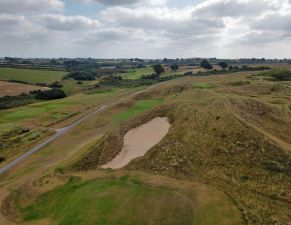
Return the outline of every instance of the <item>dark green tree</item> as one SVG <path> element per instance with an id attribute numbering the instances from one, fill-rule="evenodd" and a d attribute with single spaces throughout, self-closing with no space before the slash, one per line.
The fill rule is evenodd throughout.
<path id="1" fill-rule="evenodd" d="M 161 64 L 156 64 L 152 66 L 154 70 L 157 75 L 160 75 L 165 72 L 165 70 Z"/>
<path id="2" fill-rule="evenodd" d="M 208 70 L 213 69 L 212 65 L 210 64 L 208 60 L 204 59 L 203 59 L 200 64 L 201 67 L 205 69 L 210 69 Z"/>
<path id="3" fill-rule="evenodd" d="M 227 63 L 222 61 L 223 62 L 219 62 L 218 65 L 223 69 L 225 69 L 229 66 L 228 65 Z"/>
<path id="4" fill-rule="evenodd" d="M 179 68 L 178 64 L 174 63 L 176 64 L 172 64 L 171 67 L 172 71 L 177 71 Z"/>

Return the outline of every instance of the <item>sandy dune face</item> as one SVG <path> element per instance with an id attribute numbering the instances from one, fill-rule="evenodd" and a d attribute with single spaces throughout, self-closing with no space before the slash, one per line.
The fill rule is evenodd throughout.
<path id="1" fill-rule="evenodd" d="M 110 162 L 100 167 L 106 169 L 106 168 L 117 169 L 121 168 L 128 164 L 132 160 L 138 157 L 144 156 L 151 148 L 157 144 L 165 137 L 169 130 L 170 126 L 171 126 L 166 117 L 156 117 L 150 121 L 140 126 L 129 131 L 124 137 L 124 146 L 120 153 Z"/>

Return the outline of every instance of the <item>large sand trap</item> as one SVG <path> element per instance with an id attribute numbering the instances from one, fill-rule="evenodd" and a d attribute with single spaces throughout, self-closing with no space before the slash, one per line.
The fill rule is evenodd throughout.
<path id="1" fill-rule="evenodd" d="M 124 146 L 120 153 L 110 162 L 100 167 L 106 169 L 106 168 L 117 169 L 121 168 L 128 164 L 132 160 L 140 156 L 144 156 L 147 151 L 160 142 L 163 138 L 168 132 L 170 127 L 170 123 L 168 121 L 166 117 L 157 117 L 139 127 L 133 129 L 128 132 L 124 137 Z"/>

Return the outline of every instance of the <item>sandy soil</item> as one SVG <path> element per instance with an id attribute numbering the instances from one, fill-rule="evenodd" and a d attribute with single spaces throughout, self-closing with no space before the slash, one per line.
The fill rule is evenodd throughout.
<path id="1" fill-rule="evenodd" d="M 169 131 L 170 125 L 166 117 L 157 117 L 139 127 L 133 129 L 128 132 L 124 137 L 124 146 L 120 154 L 115 157 L 112 161 L 100 167 L 105 169 L 107 168 L 116 169 L 121 168 L 128 164 L 132 160 L 138 157 L 144 156 L 147 151 L 160 142 L 163 138 Z"/>
<path id="2" fill-rule="evenodd" d="M 3 81 L 0 81 L 0 97 L 7 96 L 7 95 L 11 96 L 15 96 L 20 94 L 23 93 L 29 93 L 29 91 L 38 90 L 44 90 L 45 88 L 37 86 L 24 84 L 15 83 Z"/>

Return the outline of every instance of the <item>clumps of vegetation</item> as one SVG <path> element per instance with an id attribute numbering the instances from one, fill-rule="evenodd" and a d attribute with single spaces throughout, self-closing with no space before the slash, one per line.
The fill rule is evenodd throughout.
<path id="1" fill-rule="evenodd" d="M 179 65 L 176 63 L 175 63 L 170 66 L 171 70 L 175 72 L 179 69 Z"/>
<path id="2" fill-rule="evenodd" d="M 96 73 L 95 73 L 88 71 L 75 71 L 71 72 L 68 76 L 67 74 L 66 78 L 72 78 L 77 81 L 91 81 L 96 79 Z"/>
<path id="3" fill-rule="evenodd" d="M 27 94 L 23 93 L 17 96 L 5 96 L 0 98 L 0 110 L 2 110 L 12 108 L 29 104 L 33 103 L 37 101 L 31 94 Z"/>
<path id="4" fill-rule="evenodd" d="M 51 88 L 62 88 L 63 86 L 63 84 L 61 82 L 57 81 L 54 82 L 48 86 Z"/>
<path id="5" fill-rule="evenodd" d="M 223 69 L 225 69 L 229 66 L 228 65 L 226 62 L 222 61 L 217 64 Z"/>
<path id="6" fill-rule="evenodd" d="M 16 127 L 12 129 L 5 132 L 1 133 L 0 138 L 0 158 L 2 158 L 2 162 L 3 162 L 13 157 L 19 153 L 26 149 L 27 145 L 32 146 L 30 145 L 36 142 L 41 138 L 48 134 L 48 131 L 44 129 L 31 130 L 31 129 L 24 127 Z M 1 159 L 0 162 L 1 164 Z"/>
<path id="7" fill-rule="evenodd" d="M 266 78 L 266 79 L 274 81 L 290 81 L 291 79 L 291 71 L 284 69 L 276 69 L 278 70 L 274 70 L 266 72 L 261 73 L 256 76 L 264 76 L 269 78 Z"/>
<path id="8" fill-rule="evenodd" d="M 30 92 L 33 96 L 34 94 L 35 99 L 40 100 L 50 100 L 61 99 L 67 97 L 67 96 L 63 90 L 59 89 L 53 89 L 51 90 L 47 90 L 43 91 L 37 90 L 39 91 L 34 91 Z"/>
<path id="9" fill-rule="evenodd" d="M 243 81 L 239 81 L 231 82 L 230 85 L 233 86 L 245 86 L 249 84 L 250 84 L 250 82 L 245 80 L 241 80 Z"/>
<path id="10" fill-rule="evenodd" d="M 213 67 L 208 60 L 204 59 L 203 59 L 200 64 L 200 65 L 202 68 L 210 70 L 214 68 Z"/>
<path id="11" fill-rule="evenodd" d="M 165 70 L 161 64 L 156 64 L 152 66 L 156 74 L 159 76 L 163 73 L 165 72 Z"/>
<path id="12" fill-rule="evenodd" d="M 141 78 L 141 79 L 146 80 L 152 80 L 160 78 L 159 77 L 159 75 L 155 73 L 154 73 L 150 75 L 143 75 Z"/>
<path id="13" fill-rule="evenodd" d="M 192 76 L 193 74 L 193 72 L 191 71 L 187 71 L 189 72 L 185 72 L 184 75 L 185 76 Z"/>
<path id="14" fill-rule="evenodd" d="M 31 91 L 29 94 L 23 93 L 17 96 L 5 96 L 0 98 L 0 110 L 8 109 L 33 103 L 38 101 L 39 100 L 50 100 L 59 99 L 67 97 L 67 96 L 63 90 L 59 89 L 52 89 L 50 90 L 41 90 Z"/>

